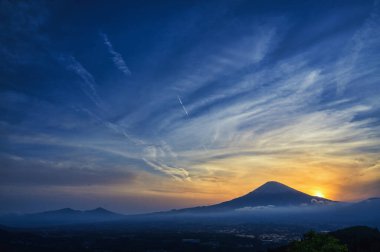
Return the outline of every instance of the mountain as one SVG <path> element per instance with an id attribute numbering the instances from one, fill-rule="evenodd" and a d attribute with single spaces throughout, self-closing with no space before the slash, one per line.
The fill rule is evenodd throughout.
<path id="1" fill-rule="evenodd" d="M 209 218 L 213 216 L 223 216 L 225 221 L 233 219 L 240 221 L 271 222 L 303 225 L 307 223 L 312 224 L 320 224 L 344 226 L 345 225 L 371 225 L 380 227 L 380 198 L 372 198 L 358 202 L 339 202 L 319 197 L 306 194 L 281 183 L 273 181 L 269 181 L 256 189 L 240 197 L 227 201 L 213 205 L 181 209 L 163 213 L 163 215 L 169 216 L 179 216 L 182 214 L 192 216 L 201 216 Z"/>
<path id="2" fill-rule="evenodd" d="M 5 225 L 18 226 L 50 226 L 61 225 L 76 224 L 91 223 L 111 221 L 119 220 L 123 219 L 125 215 L 115 213 L 100 207 L 95 209 L 82 211 L 69 208 L 65 208 L 57 210 L 41 212 L 39 213 L 19 215 L 8 215 L 0 217 L 0 223 Z"/>
<path id="3" fill-rule="evenodd" d="M 363 252 L 361 251 L 370 252 L 376 252 L 380 251 L 380 233 L 378 229 L 365 226 L 356 226 L 334 231 L 329 234 L 333 236 L 338 239 L 343 243 L 347 245 L 348 251 L 357 252 Z"/>
<path id="4" fill-rule="evenodd" d="M 354 220 L 358 220 L 365 221 L 369 224 L 380 224 L 380 198 L 369 198 L 369 199 L 354 203 L 347 203 L 341 206 L 339 210 L 339 216 L 336 217 L 347 222 L 353 221 L 353 216 L 355 216 Z"/>
<path id="5" fill-rule="evenodd" d="M 209 222 L 214 224 L 222 218 L 224 222 L 236 223 L 255 222 L 281 223 L 303 225 L 307 224 L 344 226 L 349 225 L 371 225 L 380 227 L 380 198 L 372 198 L 359 202 L 352 203 L 338 202 L 323 198 L 309 195 L 278 182 L 270 181 L 243 196 L 213 205 L 188 208 L 157 213 L 133 215 L 121 215 L 100 207 L 95 209 L 82 211 L 68 208 L 32 214 L 0 216 L 0 225 L 19 227 L 39 227 L 107 222 L 115 222 L 119 221 L 125 225 L 130 222 L 137 223 L 149 224 L 161 221 L 176 223 L 191 221 Z"/>
<path id="6" fill-rule="evenodd" d="M 33 214 L 29 214 L 27 215 L 31 217 L 48 218 L 65 218 L 69 217 L 88 218 L 102 218 L 122 216 L 122 215 L 115 213 L 100 207 L 90 210 L 80 211 L 82 210 L 75 210 L 70 208 L 66 208 L 57 210 L 49 211 L 38 213 Z"/>
<path id="7" fill-rule="evenodd" d="M 83 212 L 79 210 L 75 210 L 70 208 L 63 208 L 63 209 L 48 211 L 37 213 L 32 214 L 28 214 L 29 216 L 42 217 L 46 217 L 63 216 L 73 216 L 78 215 L 82 213 Z"/>
<path id="8" fill-rule="evenodd" d="M 213 205 L 207 206 L 175 210 L 175 212 L 186 212 L 191 213 L 200 212 L 229 211 L 247 208 L 264 207 L 280 207 L 303 206 L 328 205 L 336 202 L 334 201 L 316 196 L 312 196 L 294 189 L 281 183 L 274 181 L 269 181 L 245 195 L 228 201 Z"/>
<path id="9" fill-rule="evenodd" d="M 269 206 L 297 206 L 304 205 L 325 204 L 333 201 L 324 198 L 313 196 L 307 194 L 294 189 L 281 183 L 273 181 L 271 181 L 264 184 L 253 191 L 245 195 L 238 198 L 215 205 L 215 207 L 219 207 L 233 209 L 241 208 L 246 207 Z"/>
<path id="10" fill-rule="evenodd" d="M 113 215 L 119 215 L 121 214 L 117 214 L 101 207 L 98 207 L 98 208 L 90 210 L 88 210 L 84 211 L 85 214 L 96 215 L 110 216 Z"/>

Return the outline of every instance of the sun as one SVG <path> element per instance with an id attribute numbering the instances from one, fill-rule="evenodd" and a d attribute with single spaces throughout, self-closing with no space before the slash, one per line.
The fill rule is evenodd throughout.
<path id="1" fill-rule="evenodd" d="M 315 192 L 314 196 L 315 196 L 319 197 L 324 198 L 325 196 L 322 192 L 318 191 L 316 192 Z"/>

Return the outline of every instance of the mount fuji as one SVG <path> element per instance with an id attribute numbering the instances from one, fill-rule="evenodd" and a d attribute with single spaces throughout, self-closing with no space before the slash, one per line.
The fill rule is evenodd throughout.
<path id="1" fill-rule="evenodd" d="M 247 194 L 237 198 L 213 205 L 182 209 L 178 210 L 173 210 L 172 212 L 200 213 L 203 212 L 215 212 L 228 211 L 246 208 L 261 207 L 269 206 L 272 207 L 311 206 L 330 205 L 339 202 L 307 194 L 275 181 L 269 181 Z"/>

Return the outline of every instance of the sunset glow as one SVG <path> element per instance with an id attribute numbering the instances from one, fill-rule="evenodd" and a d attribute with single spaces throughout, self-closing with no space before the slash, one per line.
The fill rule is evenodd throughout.
<path id="1" fill-rule="evenodd" d="M 323 198 L 325 198 L 325 196 L 322 192 L 318 191 L 313 195 L 315 196 Z"/>
<path id="2" fill-rule="evenodd" d="M 311 195 L 341 201 L 351 201 L 380 196 L 380 28 L 379 3 L 368 1 L 322 1 L 278 3 L 278 7 L 264 1 L 153 1 L 149 4 L 138 1 L 122 1 L 109 5 L 102 1 L 90 6 L 63 1 L 43 3 L 32 1 L 20 5 L 15 1 L 5 1 L 0 6 L 6 30 L 1 27 L 0 76 L 0 212 L 30 212 L 62 207 L 90 208 L 104 206 L 123 213 L 138 213 L 216 203 L 246 194 L 266 182 L 275 180 Z"/>

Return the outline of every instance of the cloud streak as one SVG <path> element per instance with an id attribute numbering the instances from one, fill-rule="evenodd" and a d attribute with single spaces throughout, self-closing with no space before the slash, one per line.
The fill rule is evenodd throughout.
<path id="1" fill-rule="evenodd" d="M 105 110 L 105 106 L 106 107 L 104 103 L 98 94 L 97 90 L 96 89 L 96 83 L 94 78 L 92 74 L 78 61 L 73 56 L 70 56 L 66 57 L 60 57 L 60 60 L 64 63 L 67 68 L 75 73 L 82 79 L 81 86 L 82 91 L 84 92 L 97 107 L 103 110 Z"/>
<path id="2" fill-rule="evenodd" d="M 112 59 L 116 67 L 127 76 L 131 75 L 131 71 L 130 70 L 126 64 L 121 54 L 115 51 L 108 37 L 105 33 L 100 33 L 101 38 L 102 36 L 103 41 L 112 57 Z"/>

